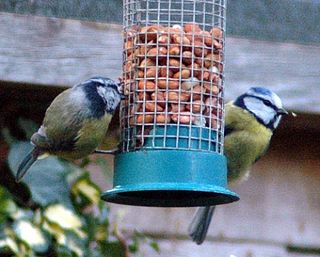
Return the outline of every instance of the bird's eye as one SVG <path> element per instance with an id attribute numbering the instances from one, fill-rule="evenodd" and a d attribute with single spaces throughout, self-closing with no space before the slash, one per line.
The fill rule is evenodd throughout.
<path id="1" fill-rule="evenodd" d="M 273 106 L 273 104 L 268 100 L 263 100 L 263 103 L 267 106 Z"/>

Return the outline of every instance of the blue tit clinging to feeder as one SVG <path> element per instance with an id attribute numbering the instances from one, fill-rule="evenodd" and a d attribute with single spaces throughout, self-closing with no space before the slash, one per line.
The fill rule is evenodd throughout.
<path id="1" fill-rule="evenodd" d="M 227 159 L 228 175 L 228 183 L 232 183 L 248 177 L 250 168 L 259 158 L 265 154 L 268 148 L 273 132 L 278 126 L 282 116 L 289 113 L 282 107 L 281 99 L 273 92 L 265 88 L 257 87 L 252 87 L 245 93 L 241 95 L 234 101 L 227 103 L 225 107 L 225 126 L 224 153 Z M 201 244 L 205 238 L 214 212 L 215 206 L 199 207 L 189 227 L 189 235 L 197 244 Z"/>
<path id="2" fill-rule="evenodd" d="M 68 160 L 74 160 L 82 158 L 94 152 L 103 140 L 114 112 L 123 97 L 122 92 L 122 83 L 117 83 L 109 78 L 95 77 L 76 85 L 71 88 L 64 91 L 55 98 L 46 111 L 44 119 L 42 124 L 38 131 L 31 136 L 31 143 L 34 147 L 32 151 L 25 157 L 18 168 L 15 181 L 19 182 L 34 162 L 39 158 L 49 155 L 55 155 Z"/>

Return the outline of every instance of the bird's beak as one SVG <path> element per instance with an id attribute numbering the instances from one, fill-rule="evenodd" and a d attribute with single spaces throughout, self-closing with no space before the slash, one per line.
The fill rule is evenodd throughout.
<path id="1" fill-rule="evenodd" d="M 289 114 L 288 111 L 283 108 L 279 108 L 277 111 L 277 114 L 282 115 L 288 115 Z"/>
<path id="2" fill-rule="evenodd" d="M 121 94 L 120 96 L 121 100 L 125 100 L 126 98 L 124 94 Z"/>

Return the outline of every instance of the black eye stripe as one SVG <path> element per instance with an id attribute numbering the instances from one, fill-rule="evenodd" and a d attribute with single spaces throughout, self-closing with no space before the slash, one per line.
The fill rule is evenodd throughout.
<path id="1" fill-rule="evenodd" d="M 253 97 L 262 101 L 265 105 L 270 107 L 276 111 L 277 113 L 278 108 L 271 102 L 270 101 L 258 96 L 251 95 L 251 97 Z"/>

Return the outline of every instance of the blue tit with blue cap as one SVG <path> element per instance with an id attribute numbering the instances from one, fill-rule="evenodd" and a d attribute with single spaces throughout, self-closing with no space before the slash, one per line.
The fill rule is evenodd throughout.
<path id="1" fill-rule="evenodd" d="M 38 131 L 32 135 L 31 140 L 33 147 L 32 151 L 24 158 L 18 168 L 16 176 L 16 182 L 20 181 L 35 161 L 49 155 L 55 155 L 67 160 L 74 160 L 82 158 L 94 152 L 100 152 L 97 148 L 101 143 L 105 137 L 112 117 L 123 96 L 122 83 L 118 83 L 108 78 L 100 77 L 94 77 L 64 91 L 55 98 L 46 111 L 43 122 Z"/>
<path id="2" fill-rule="evenodd" d="M 225 122 L 224 153 L 227 159 L 228 183 L 233 183 L 248 177 L 250 172 L 250 167 L 265 154 L 268 148 L 274 131 L 278 126 L 283 115 L 287 115 L 289 113 L 283 108 L 281 99 L 275 93 L 268 89 L 260 87 L 252 87 L 245 93 L 241 95 L 234 101 L 227 103 L 225 107 Z M 204 241 L 216 206 L 207 206 L 198 208 L 189 227 L 189 234 L 193 241 L 200 245 Z"/>

